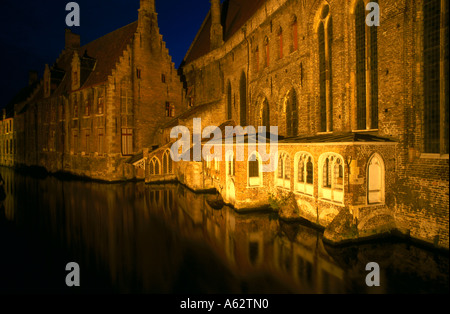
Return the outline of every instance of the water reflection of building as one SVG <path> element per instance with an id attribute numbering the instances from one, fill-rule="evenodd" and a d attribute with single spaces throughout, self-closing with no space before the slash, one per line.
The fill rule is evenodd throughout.
<path id="1" fill-rule="evenodd" d="M 268 213 L 253 213 L 243 214 L 225 206 L 221 209 L 213 209 L 208 200 L 215 199 L 217 195 L 195 193 L 181 185 L 146 185 L 142 183 L 134 183 L 109 185 L 90 182 L 60 181 L 51 177 L 39 180 L 14 174 L 12 170 L 1 168 L 3 177 L 15 184 L 9 191 L 14 198 L 15 220 L 16 225 L 30 231 L 34 235 L 41 233 L 47 235 L 61 246 L 84 269 L 89 269 L 94 278 L 107 278 L 119 292 L 167 292 L 182 291 L 215 292 L 237 293 L 280 292 L 310 293 L 371 292 L 365 285 L 365 265 L 371 261 L 379 261 L 381 268 L 387 270 L 382 279 L 385 287 L 402 292 L 401 278 L 413 276 L 430 291 L 435 291 L 432 285 L 446 281 L 448 290 L 448 258 L 438 258 L 432 253 L 411 247 L 382 245 L 341 248 L 328 247 L 322 243 L 320 231 L 295 223 L 284 223 L 275 215 Z M 192 290 L 180 290 L 180 284 Z"/>

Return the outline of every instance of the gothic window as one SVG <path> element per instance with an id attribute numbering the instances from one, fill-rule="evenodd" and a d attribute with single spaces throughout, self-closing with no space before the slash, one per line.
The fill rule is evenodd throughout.
<path id="1" fill-rule="evenodd" d="M 161 74 L 161 79 L 162 83 L 166 83 L 166 78 L 165 74 Z"/>
<path id="2" fill-rule="evenodd" d="M 441 0 L 424 0 L 423 4 L 424 20 L 424 67 L 424 149 L 425 153 L 448 154 L 449 150 L 449 139 L 448 118 L 449 112 L 448 79 L 448 5 L 441 5 Z M 447 12 L 441 12 L 441 7 L 447 7 Z M 442 26 L 442 18 L 446 23 Z M 441 64 L 445 65 L 441 68 Z M 444 85 L 442 81 L 446 82 Z"/>
<path id="3" fill-rule="evenodd" d="M 319 198 L 340 203 L 343 203 L 344 197 L 344 165 L 343 158 L 337 154 L 329 153 L 321 156 L 319 160 L 319 181 Z"/>
<path id="4" fill-rule="evenodd" d="M 378 129 L 378 82 L 377 37 L 377 27 L 374 26 L 370 27 L 366 25 L 366 13 L 364 1 L 360 0 L 357 4 L 355 10 L 355 26 L 356 48 L 356 82 L 357 106 L 356 110 L 357 130 Z"/>
<path id="5" fill-rule="evenodd" d="M 142 75 L 141 69 L 137 68 L 136 71 L 136 73 L 137 79 L 141 79 L 141 73 Z"/>
<path id="6" fill-rule="evenodd" d="M 235 162 L 234 153 L 231 151 L 230 150 L 227 154 L 226 162 L 227 164 L 227 170 L 226 172 L 229 177 L 231 177 L 235 176 Z"/>
<path id="7" fill-rule="evenodd" d="M 258 153 L 257 152 L 253 152 L 250 156 L 248 160 L 248 182 L 249 186 L 261 186 L 262 184 L 262 168 L 261 159 Z"/>
<path id="8" fill-rule="evenodd" d="M 279 59 L 282 59 L 283 57 L 283 31 L 281 27 L 280 28 L 278 31 L 278 37 Z"/>
<path id="9" fill-rule="evenodd" d="M 263 101 L 261 117 L 262 126 L 263 126 L 266 128 L 266 132 L 270 132 L 270 109 L 269 104 L 267 98 Z"/>
<path id="10" fill-rule="evenodd" d="M 173 163 L 170 152 L 169 150 L 166 150 L 163 155 L 163 166 L 162 164 L 163 170 L 163 174 L 172 174 L 173 172 Z"/>
<path id="11" fill-rule="evenodd" d="M 292 19 L 291 29 L 292 39 L 292 45 L 291 52 L 299 50 L 298 49 L 298 26 L 297 17 L 294 15 Z"/>
<path id="12" fill-rule="evenodd" d="M 247 88 L 246 77 L 244 72 L 242 72 L 240 80 L 240 125 L 244 128 L 247 124 L 246 120 L 247 110 Z"/>
<path id="13" fill-rule="evenodd" d="M 370 160 L 368 165 L 367 174 L 367 180 L 368 184 L 367 189 L 368 193 L 367 197 L 368 201 L 368 204 L 378 204 L 384 202 L 384 188 L 385 184 L 384 180 L 385 172 L 384 167 L 384 163 L 381 157 L 376 153 Z"/>
<path id="14" fill-rule="evenodd" d="M 286 153 L 280 153 L 278 159 L 278 168 L 276 182 L 277 186 L 285 188 L 290 189 L 291 184 L 291 167 L 290 158 L 288 154 Z"/>
<path id="15" fill-rule="evenodd" d="M 151 175 L 160 175 L 160 164 L 159 160 L 155 157 L 154 156 L 150 162 L 149 167 L 150 176 Z"/>
<path id="16" fill-rule="evenodd" d="M 319 23 L 318 32 L 319 54 L 319 74 L 320 96 L 320 132 L 333 132 L 333 124 L 332 119 L 333 115 L 332 94 L 332 62 L 331 64 L 332 57 L 331 53 L 332 51 L 331 47 L 332 41 L 332 24 L 331 15 L 329 11 L 329 6 L 325 5 L 321 13 L 321 20 Z"/>
<path id="17" fill-rule="evenodd" d="M 308 153 L 303 153 L 301 152 L 296 154 L 296 161 L 294 165 L 296 170 L 295 190 L 304 194 L 313 195 L 314 189 L 313 183 L 314 173 L 313 164 L 313 160 L 312 156 Z"/>
<path id="18" fill-rule="evenodd" d="M 259 53 L 259 49 L 260 48 L 256 47 L 255 52 L 255 64 L 256 72 L 259 72 L 260 66 Z"/>
<path id="19" fill-rule="evenodd" d="M 294 137 L 298 135 L 298 106 L 296 93 L 294 89 L 292 89 L 289 94 L 286 101 L 285 113 L 286 115 L 286 131 L 287 137 Z"/>
<path id="20" fill-rule="evenodd" d="M 231 85 L 230 81 L 228 81 L 227 88 L 227 119 L 230 120 L 232 119 L 232 92 Z"/>

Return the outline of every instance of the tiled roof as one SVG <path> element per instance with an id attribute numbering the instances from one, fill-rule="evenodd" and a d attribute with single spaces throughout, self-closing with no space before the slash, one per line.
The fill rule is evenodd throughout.
<path id="1" fill-rule="evenodd" d="M 137 29 L 137 21 L 132 23 L 95 40 L 88 44 L 80 48 L 78 53 L 80 57 L 86 53 L 88 56 L 97 60 L 94 70 L 83 85 L 83 88 L 92 86 L 101 83 L 106 82 L 108 77 L 111 73 L 116 63 L 122 55 L 127 45 L 131 43 L 133 36 Z"/>
<path id="2" fill-rule="evenodd" d="M 341 143 L 364 142 L 390 142 L 394 143 L 395 141 L 392 139 L 381 137 L 375 134 L 367 133 L 356 133 L 353 132 L 349 133 L 344 133 L 322 134 L 314 136 L 294 137 L 284 139 L 279 141 L 279 143 Z"/>
<path id="3" fill-rule="evenodd" d="M 122 55 L 137 29 L 137 21 L 136 21 L 95 40 L 79 48 L 77 52 L 80 57 L 85 56 L 96 60 L 95 67 L 83 84 L 81 88 L 85 88 L 97 85 L 106 82 L 109 76 Z M 70 73 L 73 54 L 71 53 L 63 53 L 55 64 L 58 68 L 63 69 L 66 73 L 63 80 L 54 93 L 54 95 L 59 95 L 71 91 L 71 75 L 66 75 Z"/>
<path id="4" fill-rule="evenodd" d="M 225 42 L 233 36 L 256 12 L 260 7 L 264 4 L 265 0 L 225 0 L 222 5 L 221 16 L 221 21 L 223 28 Z M 210 39 L 211 17 L 209 12 L 195 39 L 184 59 L 183 63 L 187 64 L 209 53 L 210 51 Z"/>

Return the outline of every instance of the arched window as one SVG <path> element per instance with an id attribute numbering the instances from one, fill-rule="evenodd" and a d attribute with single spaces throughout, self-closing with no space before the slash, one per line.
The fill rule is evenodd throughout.
<path id="1" fill-rule="evenodd" d="M 377 204 L 384 203 L 384 196 L 385 178 L 384 180 L 385 174 L 384 163 L 381 157 L 377 153 L 369 160 L 367 172 L 367 181 L 368 185 L 367 189 L 368 193 L 367 197 L 368 201 L 368 204 Z"/>
<path id="2" fill-rule="evenodd" d="M 230 81 L 228 81 L 227 88 L 227 119 L 230 120 L 232 119 L 232 92 L 231 85 Z"/>
<path id="3" fill-rule="evenodd" d="M 228 177 L 234 177 L 235 175 L 235 163 L 234 152 L 232 151 L 228 151 L 226 155 L 226 173 Z"/>
<path id="4" fill-rule="evenodd" d="M 332 119 L 333 115 L 332 92 L 332 48 L 331 50 L 332 42 L 332 21 L 329 6 L 325 5 L 322 10 L 321 15 L 321 21 L 319 22 L 318 33 L 319 55 L 319 74 L 320 96 L 320 132 L 333 132 L 333 123 Z"/>
<path id="5" fill-rule="evenodd" d="M 269 104 L 267 98 L 266 98 L 263 103 L 262 106 L 261 118 L 261 122 L 262 126 L 266 127 L 266 132 L 270 132 L 270 109 Z"/>
<path id="6" fill-rule="evenodd" d="M 293 88 L 289 93 L 286 102 L 285 112 L 286 116 L 286 133 L 287 137 L 294 137 L 298 135 L 298 107 L 296 91 Z"/>
<path id="7" fill-rule="evenodd" d="M 246 77 L 244 72 L 242 72 L 240 80 L 240 125 L 244 128 L 247 124 L 247 119 L 246 121 L 247 113 L 247 88 Z"/>
<path id="8" fill-rule="evenodd" d="M 308 153 L 303 153 L 301 152 L 296 154 L 295 161 L 294 165 L 296 170 L 295 187 L 295 191 L 303 193 L 310 195 L 313 195 L 314 191 L 314 176 L 313 157 Z"/>
<path id="9" fill-rule="evenodd" d="M 444 0 L 424 0 L 423 3 L 423 69 L 424 99 L 423 112 L 424 134 L 423 139 L 424 149 L 424 153 L 437 154 L 449 154 L 449 109 L 448 76 L 448 31 L 449 27 L 448 8 L 448 1 Z"/>
<path id="10" fill-rule="evenodd" d="M 285 188 L 290 189 L 291 177 L 291 167 L 290 158 L 288 154 L 286 153 L 280 153 L 278 159 L 278 167 L 276 180 L 276 184 L 277 186 Z"/>
<path id="11" fill-rule="evenodd" d="M 163 155 L 163 174 L 172 174 L 173 172 L 173 162 L 169 150 L 166 150 Z"/>
<path id="12" fill-rule="evenodd" d="M 344 162 L 342 157 L 336 154 L 332 153 L 328 153 L 321 156 L 319 160 L 319 171 L 322 173 L 319 173 L 319 197 L 323 199 L 341 203 L 343 203 L 344 197 Z"/>
<path id="13" fill-rule="evenodd" d="M 261 186 L 262 184 L 262 168 L 261 159 L 258 153 L 257 152 L 253 152 L 250 156 L 248 160 L 248 182 L 249 186 Z"/>
<path id="14" fill-rule="evenodd" d="M 377 27 L 369 27 L 366 23 L 366 11 L 364 1 L 360 0 L 355 7 L 355 28 L 356 50 L 356 83 L 357 105 L 356 115 L 357 119 L 357 130 L 375 129 L 378 128 L 378 81 L 377 38 Z"/>
<path id="15" fill-rule="evenodd" d="M 160 164 L 159 160 L 155 157 L 150 161 L 149 168 L 149 174 L 152 175 L 159 175 L 160 173 Z"/>

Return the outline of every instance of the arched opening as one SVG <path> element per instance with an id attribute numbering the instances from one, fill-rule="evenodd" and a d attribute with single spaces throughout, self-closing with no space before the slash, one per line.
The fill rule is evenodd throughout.
<path id="1" fill-rule="evenodd" d="M 379 204 L 384 202 L 384 189 L 385 185 L 384 174 L 385 172 L 384 167 L 384 163 L 381 157 L 376 153 L 370 160 L 368 165 L 367 174 L 367 180 L 368 188 L 367 186 L 368 194 L 367 196 L 368 200 L 368 204 Z"/>
<path id="2" fill-rule="evenodd" d="M 262 127 L 263 125 L 266 129 L 266 132 L 270 132 L 270 109 L 268 100 L 265 97 L 263 104 L 262 103 L 261 121 Z"/>
<path id="3" fill-rule="evenodd" d="M 247 88 L 246 77 L 244 72 L 242 72 L 240 80 L 240 125 L 244 128 L 247 124 Z"/>
<path id="4" fill-rule="evenodd" d="M 228 81 L 227 86 L 227 120 L 231 120 L 232 118 L 232 92 L 231 85 L 230 81 Z"/>
<path id="5" fill-rule="evenodd" d="M 286 118 L 286 133 L 287 137 L 293 137 L 298 135 L 298 107 L 296 91 L 293 88 L 289 93 L 286 102 L 285 110 Z"/>
<path id="6" fill-rule="evenodd" d="M 163 157 L 163 174 L 172 174 L 173 172 L 173 163 L 172 159 L 170 155 L 170 151 L 168 150 L 164 152 Z"/>
<path id="7" fill-rule="evenodd" d="M 262 168 L 261 159 L 258 153 L 257 152 L 253 152 L 250 156 L 248 160 L 248 182 L 249 186 L 261 186 L 262 184 Z"/>

